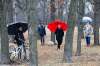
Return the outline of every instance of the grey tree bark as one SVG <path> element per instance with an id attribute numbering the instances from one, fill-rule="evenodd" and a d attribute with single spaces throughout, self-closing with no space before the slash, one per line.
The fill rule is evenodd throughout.
<path id="1" fill-rule="evenodd" d="M 55 20 L 55 10 L 56 12 L 55 5 L 55 0 L 51 0 L 51 3 L 50 1 L 51 7 L 50 5 L 51 9 L 51 21 Z M 54 33 L 53 33 L 51 33 L 51 41 L 53 41 L 55 45 L 55 35 Z"/>
<path id="2" fill-rule="evenodd" d="M 6 0 L 0 0 L 0 27 L 1 41 L 1 61 L 2 59 L 1 63 L 5 64 L 3 63 L 8 64 L 10 62 L 9 55 L 9 46 L 8 37 L 7 26 L 6 28 L 7 19 L 6 21 L 7 17 L 6 19 L 7 10 L 6 10 L 8 5 L 8 1 Z"/>
<path id="3" fill-rule="evenodd" d="M 71 0 L 69 8 L 68 19 L 67 24 L 68 22 L 69 27 L 68 31 L 67 31 L 65 40 L 64 53 L 64 57 L 66 62 L 71 63 L 72 61 L 72 50 L 73 46 L 72 48 L 73 42 L 73 36 L 75 23 L 76 19 L 75 21 L 75 13 L 76 15 L 75 11 L 76 7 L 75 9 L 76 5 L 76 1 L 78 0 Z"/>
<path id="4" fill-rule="evenodd" d="M 13 15 L 13 22 L 18 22 L 16 23 L 21 22 L 27 22 L 27 18 L 26 13 L 27 9 L 26 11 L 27 7 L 26 9 L 26 0 L 12 0 L 13 2 L 13 13 L 12 11 Z"/>
<path id="5" fill-rule="evenodd" d="M 7 20 L 7 24 L 14 22 L 13 21 L 13 0 L 9 0 L 11 1 L 8 0 L 8 4 L 7 12 L 6 16 Z"/>
<path id="6" fill-rule="evenodd" d="M 62 19 L 63 21 L 63 16 L 64 4 L 64 0 L 58 0 L 58 19 Z"/>
<path id="7" fill-rule="evenodd" d="M 99 45 L 99 31 L 100 19 L 100 1 L 98 0 L 94 0 L 94 45 Z"/>
<path id="8" fill-rule="evenodd" d="M 82 33 L 83 32 L 82 27 L 82 21 L 81 23 L 82 19 L 83 15 L 84 15 L 84 11 L 85 1 L 83 0 L 78 0 L 79 5 L 78 6 L 78 21 L 77 19 L 78 23 L 78 33 L 77 44 L 77 48 L 76 55 L 80 56 L 81 54 L 81 45 Z"/>
<path id="9" fill-rule="evenodd" d="M 36 17 L 37 19 L 36 14 L 36 10 L 37 0 L 27 0 L 27 13 L 29 26 L 29 36 L 30 50 L 30 59 L 31 63 L 30 61 L 30 66 L 38 66 L 38 60 L 37 47 L 37 29 L 36 31 L 37 25 L 37 21 Z"/>

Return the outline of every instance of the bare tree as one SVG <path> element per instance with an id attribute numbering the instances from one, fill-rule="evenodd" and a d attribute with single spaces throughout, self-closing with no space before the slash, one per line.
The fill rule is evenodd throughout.
<path id="1" fill-rule="evenodd" d="M 82 18 L 84 14 L 84 10 L 85 2 L 84 0 L 78 0 L 78 4 L 77 2 L 78 5 L 77 9 L 78 7 L 78 21 L 77 19 L 78 23 L 77 22 L 78 26 L 77 24 L 78 28 L 78 32 L 77 45 L 77 50 L 76 55 L 80 56 L 81 54 L 81 44 L 82 32 L 83 32 L 82 27 Z"/>
<path id="2" fill-rule="evenodd" d="M 26 13 L 27 9 L 26 5 L 27 1 L 25 0 L 12 0 L 13 2 L 13 13 L 12 11 L 13 15 L 13 22 L 27 22 L 27 17 Z"/>
<path id="3" fill-rule="evenodd" d="M 76 7 L 75 9 L 77 0 L 71 0 L 70 3 L 68 17 L 68 22 L 67 22 L 69 26 L 69 28 L 66 34 L 65 42 L 64 51 L 64 55 L 65 61 L 67 61 L 69 63 L 73 62 L 72 61 L 72 51 L 73 37 L 74 30 L 75 22 L 76 21 L 75 18 L 76 11 L 75 13 Z"/>
<path id="4" fill-rule="evenodd" d="M 100 19 L 100 1 L 98 0 L 94 0 L 94 45 L 99 45 L 99 31 Z"/>
<path id="5" fill-rule="evenodd" d="M 7 7 L 8 9 L 7 5 L 8 7 L 8 2 L 11 2 L 8 0 L 9 1 L 5 0 L 0 0 L 0 27 L 1 41 L 1 61 L 2 59 L 1 63 L 6 63 L 7 65 L 10 61 L 9 56 L 9 48 L 8 35 L 6 24 L 7 22 L 6 23 L 7 19 L 6 21 Z"/>
<path id="6" fill-rule="evenodd" d="M 64 0 L 58 0 L 58 17 L 59 19 L 63 19 L 63 15 L 64 5 Z"/>
<path id="7" fill-rule="evenodd" d="M 37 56 L 38 58 L 37 49 L 37 31 L 36 30 L 37 26 L 37 22 L 36 11 L 36 7 L 38 0 L 27 0 L 27 10 L 28 12 L 27 13 L 29 26 L 29 36 L 30 50 L 30 59 L 31 61 L 30 66 L 38 66 L 38 61 L 36 60 L 38 60 Z"/>
<path id="8" fill-rule="evenodd" d="M 51 0 L 50 4 L 51 10 L 50 8 L 51 12 L 51 21 L 55 20 L 55 10 L 56 12 L 55 5 L 55 0 Z M 52 40 L 55 44 L 55 34 L 53 33 L 51 33 L 51 42 Z"/>

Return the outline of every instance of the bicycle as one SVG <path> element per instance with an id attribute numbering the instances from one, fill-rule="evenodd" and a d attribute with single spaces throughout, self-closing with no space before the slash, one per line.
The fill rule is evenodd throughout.
<path id="1" fill-rule="evenodd" d="M 15 61 L 19 59 L 23 60 L 25 57 L 26 59 L 26 49 L 24 44 L 21 45 L 17 47 L 10 48 L 9 52 L 10 56 L 10 60 L 13 61 Z M 22 57 L 23 57 L 24 58 L 22 58 Z"/>

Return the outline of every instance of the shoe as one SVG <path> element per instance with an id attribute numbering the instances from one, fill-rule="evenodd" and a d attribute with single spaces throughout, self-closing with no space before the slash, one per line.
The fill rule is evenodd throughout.
<path id="1" fill-rule="evenodd" d="M 60 50 L 60 48 L 57 48 L 57 50 Z"/>
<path id="2" fill-rule="evenodd" d="M 90 45 L 87 45 L 87 47 L 90 47 Z"/>

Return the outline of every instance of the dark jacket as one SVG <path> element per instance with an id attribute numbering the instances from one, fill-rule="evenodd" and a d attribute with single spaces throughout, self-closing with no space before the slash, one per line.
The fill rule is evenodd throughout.
<path id="1" fill-rule="evenodd" d="M 58 41 L 62 41 L 63 40 L 64 32 L 62 29 L 57 28 L 56 32 L 55 33 L 57 42 Z"/>
<path id="2" fill-rule="evenodd" d="M 42 24 L 39 28 L 38 26 L 38 32 L 41 37 L 44 37 L 42 36 L 46 35 L 46 31 L 44 26 Z"/>
<path id="3" fill-rule="evenodd" d="M 23 33 L 19 31 L 15 36 L 15 39 L 18 45 L 22 45 L 24 42 L 25 41 Z"/>

